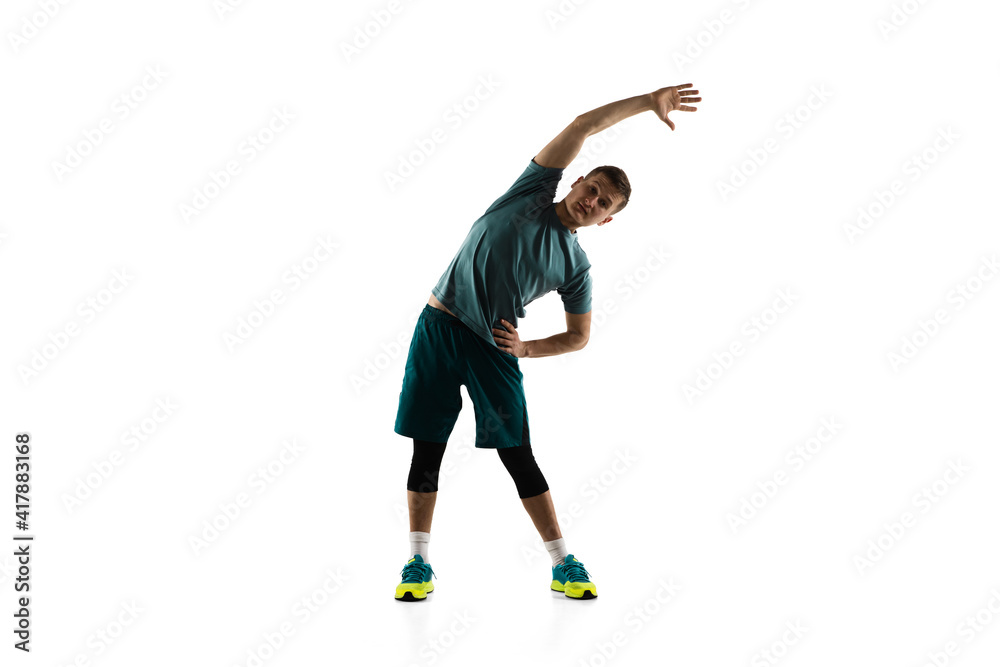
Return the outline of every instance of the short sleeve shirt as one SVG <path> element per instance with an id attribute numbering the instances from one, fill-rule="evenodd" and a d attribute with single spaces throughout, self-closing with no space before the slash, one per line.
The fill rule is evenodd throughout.
<path id="1" fill-rule="evenodd" d="M 492 328 L 502 328 L 499 320 L 503 318 L 517 328 L 519 318 L 525 317 L 525 306 L 554 289 L 560 295 L 566 312 L 580 314 L 590 312 L 592 287 L 587 256 L 578 241 L 578 235 L 565 227 L 558 218 L 553 199 L 564 169 L 539 166 L 533 159 L 509 189 L 476 220 L 455 256 L 432 290 L 433 295 L 472 330 L 495 346 Z"/>

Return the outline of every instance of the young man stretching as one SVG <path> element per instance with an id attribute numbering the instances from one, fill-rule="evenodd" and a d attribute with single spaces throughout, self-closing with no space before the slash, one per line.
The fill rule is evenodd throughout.
<path id="1" fill-rule="evenodd" d="M 598 167 L 576 180 L 564 200 L 552 202 L 564 169 L 576 158 L 586 138 L 638 113 L 651 110 L 673 130 L 669 111 L 697 111 L 691 104 L 701 101 L 689 83 L 607 104 L 578 117 L 536 155 L 513 185 L 476 221 L 446 271 L 442 274 L 417 322 L 409 349 L 394 431 L 415 441 L 407 485 L 412 557 L 406 562 L 394 598 L 404 601 L 423 600 L 434 589 L 427 551 L 440 467 L 447 442 L 462 406 L 459 385 L 465 385 L 474 406 L 477 429 L 476 448 L 496 449 L 553 561 L 551 589 L 574 599 L 597 598 L 596 589 L 582 563 L 566 550 L 547 483 L 532 454 L 519 358 L 552 356 L 582 349 L 588 343 L 591 319 L 591 283 L 588 258 L 578 242 L 577 229 L 609 223 L 627 204 L 632 190 L 623 170 L 610 166 Z M 542 339 L 522 342 L 515 327 L 527 304 L 554 289 L 560 294 L 566 314 L 567 331 Z"/>

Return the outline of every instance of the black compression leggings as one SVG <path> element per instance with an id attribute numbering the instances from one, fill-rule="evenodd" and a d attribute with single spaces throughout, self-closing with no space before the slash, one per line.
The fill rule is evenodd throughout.
<path id="1" fill-rule="evenodd" d="M 498 455 L 514 481 L 520 498 L 529 498 L 543 493 L 550 489 L 534 458 L 530 444 L 523 444 L 519 446 L 497 449 Z M 437 491 L 440 468 L 447 443 L 436 443 L 414 439 L 414 451 L 406 487 L 411 491 L 425 493 Z"/>

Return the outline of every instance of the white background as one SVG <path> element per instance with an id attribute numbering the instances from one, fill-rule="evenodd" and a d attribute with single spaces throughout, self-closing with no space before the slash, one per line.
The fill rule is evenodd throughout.
<path id="1" fill-rule="evenodd" d="M 3 664 L 174 665 L 467 664 L 769 664 L 765 649 L 782 665 L 925 664 L 987 665 L 1000 654 L 997 415 L 1000 284 L 986 262 L 1000 253 L 995 207 L 998 54 L 995 3 L 791 2 L 456 2 L 335 3 L 247 1 L 226 12 L 210 1 L 48 3 L 15 0 L 3 8 L 0 269 L 2 328 L 2 570 Z M 404 487 L 413 445 L 392 430 L 414 316 L 474 222 L 574 116 L 607 103 L 688 81 L 702 92 L 697 114 L 673 112 L 674 133 L 648 111 L 589 141 L 556 194 L 599 163 L 621 166 L 634 186 L 631 204 L 609 224 L 579 232 L 594 269 L 594 324 L 588 348 L 568 356 L 522 361 L 535 456 L 548 479 L 569 550 L 589 569 L 600 597 L 580 603 L 549 592 L 550 561 L 495 452 L 472 449 L 475 426 L 468 396 L 448 448 L 429 553 L 437 589 L 425 604 L 399 604 L 390 596 L 409 553 Z M 32 657 L 13 650 L 13 436 L 32 433 Z M 564 328 L 560 300 L 554 293 L 530 305 L 519 332 L 528 341 Z M 385 177 L 411 159 L 420 164 L 393 188 Z M 234 159 L 241 170 L 214 190 L 212 177 Z M 275 289 L 283 298 L 264 319 L 252 315 Z M 786 457 L 820 433 L 804 466 Z M 276 133 L 265 132 L 277 109 L 294 117 Z M 226 341 L 248 317 L 257 323 L 237 345 Z M 282 279 L 294 265 L 313 270 L 299 285 Z M 294 631 L 272 651 L 265 642 L 284 626 Z M 207 188 L 210 200 L 196 215 L 182 215 Z M 861 207 L 880 214 L 852 233 Z M 793 306 L 769 312 L 781 289 Z M 446 140 L 417 153 L 439 127 Z M 248 136 L 268 142 L 249 159 Z M 273 464 L 292 440 L 299 453 Z M 262 486 L 257 469 L 278 471 Z M 319 601 L 306 616 L 300 599 Z"/>

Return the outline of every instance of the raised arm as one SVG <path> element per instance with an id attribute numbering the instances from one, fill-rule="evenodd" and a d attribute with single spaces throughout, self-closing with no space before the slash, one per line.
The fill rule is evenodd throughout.
<path id="1" fill-rule="evenodd" d="M 698 90 L 688 90 L 693 84 L 687 84 L 662 88 L 654 92 L 625 99 L 608 104 L 585 113 L 577 117 L 558 135 L 546 145 L 533 160 L 542 167 L 566 168 L 578 155 L 587 137 L 599 133 L 625 119 L 641 112 L 651 110 L 674 131 L 674 123 L 666 116 L 671 110 L 696 111 L 696 108 L 688 105 L 701 101 Z"/>

